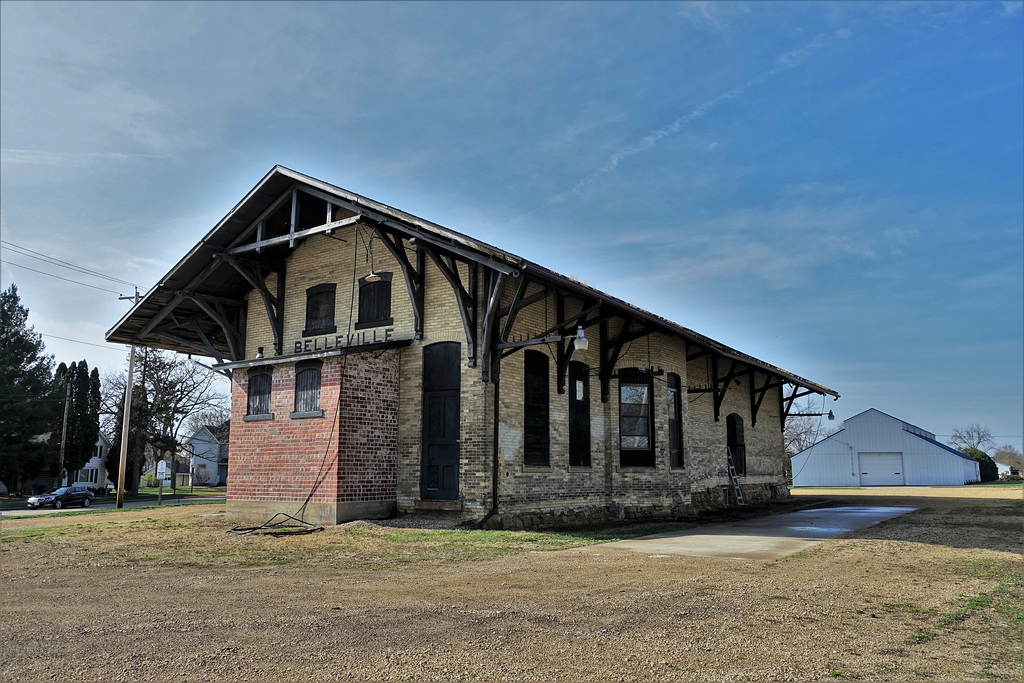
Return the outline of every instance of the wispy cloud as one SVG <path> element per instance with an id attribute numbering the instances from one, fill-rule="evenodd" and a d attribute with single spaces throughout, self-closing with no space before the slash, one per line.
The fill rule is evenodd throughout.
<path id="1" fill-rule="evenodd" d="M 800 48 L 786 53 L 777 58 L 774 66 L 746 82 L 702 103 L 689 112 L 678 118 L 671 123 L 646 135 L 635 144 L 616 151 L 609 157 L 606 164 L 593 173 L 577 182 L 569 191 L 554 196 L 550 201 L 559 203 L 572 195 L 576 195 L 601 178 L 614 171 L 623 161 L 654 147 L 664 139 L 678 133 L 686 126 L 704 117 L 721 104 L 740 97 L 752 88 L 765 82 L 780 74 L 796 67 L 805 61 L 814 53 L 836 40 L 848 38 L 852 33 L 846 29 L 840 29 L 832 34 L 819 34 L 814 40 Z"/>
<path id="2" fill-rule="evenodd" d="M 112 152 L 56 152 L 28 149 L 0 149 L 0 162 L 7 164 L 66 166 L 79 166 L 88 165 L 98 161 L 115 162 L 132 162 L 145 159 L 155 159 L 168 158 L 164 155 Z"/>
<path id="3" fill-rule="evenodd" d="M 742 8 L 740 3 L 722 3 L 703 0 L 692 0 L 678 4 L 678 14 L 690 22 L 695 26 L 702 29 L 718 31 L 722 29 L 727 20 L 726 14 Z"/>

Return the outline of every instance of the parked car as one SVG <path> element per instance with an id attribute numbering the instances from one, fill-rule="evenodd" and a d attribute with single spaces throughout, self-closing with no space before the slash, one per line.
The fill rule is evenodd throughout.
<path id="1" fill-rule="evenodd" d="M 29 508 L 34 509 L 51 504 L 56 510 L 74 504 L 80 504 L 84 507 L 90 507 L 94 495 L 86 485 L 76 485 L 58 488 L 44 494 L 30 497 L 27 502 Z"/>

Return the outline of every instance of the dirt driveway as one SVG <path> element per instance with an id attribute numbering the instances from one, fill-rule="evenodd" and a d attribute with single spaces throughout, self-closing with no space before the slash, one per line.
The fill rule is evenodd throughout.
<path id="1" fill-rule="evenodd" d="M 52 679 L 137 681 L 564 680 L 796 681 L 1021 680 L 1024 621 L 1024 561 L 1020 558 L 1024 515 L 1020 489 L 962 489 L 827 491 L 836 504 L 911 505 L 918 511 L 777 560 L 747 561 L 700 557 L 648 555 L 591 545 L 547 552 L 576 542 L 554 535 L 495 532 L 407 531 L 357 522 L 299 538 L 229 536 L 217 506 L 124 512 L 105 515 L 2 521 L 0 563 L 0 669 L 7 680 L 30 681 Z"/>

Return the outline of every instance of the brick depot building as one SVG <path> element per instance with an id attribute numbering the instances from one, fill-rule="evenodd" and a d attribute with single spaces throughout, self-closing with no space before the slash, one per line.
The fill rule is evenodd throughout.
<path id="1" fill-rule="evenodd" d="M 519 528 L 628 518 L 677 517 L 730 504 L 787 496 L 782 428 L 796 397 L 839 394 L 517 256 L 367 198 L 279 166 L 271 170 L 107 335 L 107 340 L 213 357 L 232 385 L 227 511 L 235 522 L 262 522 L 280 511 L 316 523 L 333 523 L 418 510 L 453 510 L 496 526 Z"/>

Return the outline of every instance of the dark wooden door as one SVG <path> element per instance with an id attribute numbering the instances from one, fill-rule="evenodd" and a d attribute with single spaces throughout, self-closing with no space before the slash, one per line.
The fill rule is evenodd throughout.
<path id="1" fill-rule="evenodd" d="M 443 342 L 424 347 L 423 390 L 423 422 L 421 488 L 421 500 L 457 500 L 459 492 L 461 366 L 461 348 L 458 342 Z"/>

